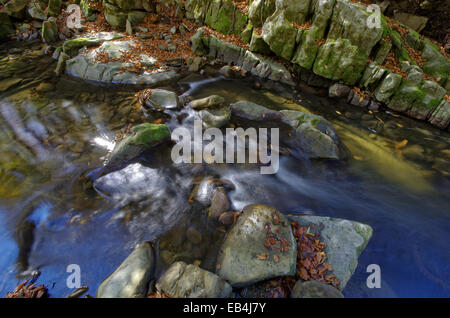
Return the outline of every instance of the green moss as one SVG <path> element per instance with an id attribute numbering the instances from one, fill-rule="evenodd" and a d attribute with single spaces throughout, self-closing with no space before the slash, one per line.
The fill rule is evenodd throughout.
<path id="1" fill-rule="evenodd" d="M 209 25 L 212 28 L 223 34 L 228 34 L 232 33 L 236 34 L 241 33 L 247 22 L 247 17 L 242 14 L 240 10 L 236 8 L 235 4 L 229 0 L 224 1 L 218 0 L 213 0 L 210 5 L 207 13 L 205 19 L 205 24 Z"/>
<path id="2" fill-rule="evenodd" d="M 129 143 L 138 146 L 151 146 L 161 142 L 169 138 L 170 136 L 170 131 L 166 124 L 155 124 L 145 123 L 140 125 L 139 125 L 132 128 L 131 131 L 135 133 L 135 135 Z"/>

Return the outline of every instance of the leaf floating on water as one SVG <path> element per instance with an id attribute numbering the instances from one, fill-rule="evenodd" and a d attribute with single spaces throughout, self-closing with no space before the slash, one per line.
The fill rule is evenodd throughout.
<path id="1" fill-rule="evenodd" d="M 364 161 L 364 158 L 360 156 L 354 155 L 356 156 L 353 156 L 354 159 L 360 161 Z"/>
<path id="2" fill-rule="evenodd" d="M 395 145 L 395 149 L 398 149 L 396 150 L 404 148 L 408 143 L 408 141 L 409 140 L 405 139 L 403 140 Z"/>

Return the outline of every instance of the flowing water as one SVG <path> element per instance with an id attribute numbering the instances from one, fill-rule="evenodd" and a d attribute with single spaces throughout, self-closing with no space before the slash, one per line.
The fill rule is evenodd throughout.
<path id="1" fill-rule="evenodd" d="M 136 245 L 145 240 L 156 241 L 159 247 L 159 273 L 174 260 L 197 261 L 203 267 L 213 271 L 217 249 L 224 234 L 224 229 L 208 223 L 201 212 L 191 208 L 189 198 L 193 185 L 204 178 L 219 177 L 232 181 L 236 187 L 230 194 L 235 210 L 251 203 L 269 204 L 288 214 L 312 214 L 351 219 L 371 225 L 375 234 L 360 257 L 357 270 L 344 291 L 345 297 L 450 297 L 450 134 L 433 128 L 424 123 L 382 112 L 375 114 L 311 93 L 311 88 L 303 87 L 296 91 L 266 82 L 261 89 L 252 79 L 229 80 L 215 76 L 190 75 L 171 88 L 181 95 L 196 98 L 219 94 L 231 102 L 247 100 L 275 109 L 305 110 L 321 115 L 332 123 L 351 155 L 348 160 L 341 162 L 299 160 L 286 156 L 281 157 L 279 172 L 274 175 L 260 175 L 258 167 L 251 165 L 173 165 L 169 147 L 162 147 L 146 153 L 125 168 L 101 178 L 93 186 L 88 177 L 95 173 L 113 147 L 117 130 L 144 121 L 136 96 L 137 88 L 100 86 L 54 75 L 55 62 L 43 53 L 43 45 L 36 43 L 15 47 L 0 47 L 0 297 L 14 289 L 31 270 L 41 271 L 37 283 L 48 285 L 51 296 L 64 297 L 72 291 L 66 285 L 68 264 L 80 265 L 82 285 L 88 285 L 92 296 L 100 282 L 117 267 Z M 369 264 L 379 264 L 382 281 L 380 290 L 366 288 L 366 269 Z M 168 123 L 171 129 L 192 122 L 193 112 L 185 109 L 178 113 Z M 201 229 L 202 242 L 194 246 L 185 240 L 186 227 Z M 146 114 L 153 120 L 162 115 Z"/>

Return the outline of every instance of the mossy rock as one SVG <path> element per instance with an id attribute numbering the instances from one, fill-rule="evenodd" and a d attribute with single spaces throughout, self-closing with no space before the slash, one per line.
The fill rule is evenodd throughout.
<path id="1" fill-rule="evenodd" d="M 292 57 L 295 48 L 297 35 L 297 30 L 284 16 L 282 12 L 275 12 L 272 16 L 267 19 L 263 27 L 262 32 L 263 37 L 264 41 L 268 44 L 271 50 L 277 55 L 289 61 Z"/>
<path id="2" fill-rule="evenodd" d="M 212 28 L 223 34 L 236 34 L 241 33 L 245 26 L 247 22 L 247 18 L 236 6 L 233 1 L 227 0 L 212 0 L 206 15 L 205 18 L 205 24 L 209 25 Z"/>
<path id="3" fill-rule="evenodd" d="M 342 39 L 332 40 L 328 39 L 325 44 L 320 47 L 314 64 L 313 71 L 316 74 L 332 80 L 341 80 L 348 85 L 353 85 L 359 81 L 368 61 L 368 56 L 357 47 L 351 44 L 350 40 L 346 39 Z"/>
<path id="4" fill-rule="evenodd" d="M 53 17 L 57 17 L 60 13 L 61 12 L 62 0 L 49 0 L 48 5 L 48 14 Z"/>

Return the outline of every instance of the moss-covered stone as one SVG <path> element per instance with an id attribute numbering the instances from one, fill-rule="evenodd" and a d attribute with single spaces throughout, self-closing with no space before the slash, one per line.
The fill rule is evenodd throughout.
<path id="1" fill-rule="evenodd" d="M 392 43 L 389 41 L 383 38 L 382 38 L 377 46 L 374 61 L 379 64 L 383 64 L 392 48 Z"/>
<path id="2" fill-rule="evenodd" d="M 389 72 L 386 76 L 381 82 L 374 92 L 374 94 L 377 100 L 381 102 L 387 103 L 400 85 L 403 79 L 401 75 L 399 74 Z"/>
<path id="3" fill-rule="evenodd" d="M 253 32 L 249 48 L 252 52 L 261 53 L 259 54 L 269 55 L 272 53 L 269 46 L 268 45 L 264 40 L 262 36 L 255 31 L 253 31 Z"/>
<path id="4" fill-rule="evenodd" d="M 30 16 L 34 19 L 39 20 L 43 20 L 41 21 L 47 20 L 47 15 L 44 10 L 47 6 L 47 2 L 44 0 L 32 0 L 29 4 L 27 11 Z"/>
<path id="5" fill-rule="evenodd" d="M 106 21 L 114 28 L 124 28 L 128 17 L 128 13 L 119 9 L 119 8 L 110 4 L 104 0 L 103 3 L 104 13 Z"/>
<path id="6" fill-rule="evenodd" d="M 51 16 L 56 17 L 60 14 L 61 10 L 62 0 L 49 0 L 48 5 L 48 14 Z"/>
<path id="7" fill-rule="evenodd" d="M 252 37 L 253 31 L 253 26 L 251 22 L 249 22 L 244 30 L 241 34 L 241 38 L 244 42 L 249 43 L 250 43 Z"/>
<path id="8" fill-rule="evenodd" d="M 380 80 L 385 74 L 387 70 L 383 68 L 376 63 L 374 62 L 370 62 L 367 66 L 360 82 L 360 86 L 364 88 L 367 88 L 371 90 L 376 87 L 377 84 Z"/>
<path id="9" fill-rule="evenodd" d="M 273 14 L 275 10 L 275 0 L 252 0 L 249 6 L 249 10 L 248 17 L 254 27 L 261 27 L 269 16 Z"/>
<path id="10" fill-rule="evenodd" d="M 236 34 L 241 33 L 245 26 L 247 22 L 247 18 L 236 6 L 233 1 L 227 0 L 212 0 L 208 8 L 205 18 L 205 24 L 209 25 L 212 28 L 224 34 Z"/>
<path id="11" fill-rule="evenodd" d="M 264 41 L 268 44 L 271 50 L 277 55 L 287 60 L 291 60 L 296 45 L 297 29 L 284 17 L 283 11 L 279 11 L 278 9 L 271 17 L 269 17 L 266 21 L 263 27 L 262 32 L 263 37 Z"/>
<path id="12" fill-rule="evenodd" d="M 319 47 L 316 38 L 311 30 L 302 30 L 298 32 L 302 36 L 299 36 L 299 41 L 298 46 L 294 55 L 292 59 L 292 63 L 296 64 L 306 69 L 311 69 L 314 63 Z"/>
<path id="13" fill-rule="evenodd" d="M 42 39 L 45 43 L 49 43 L 54 42 L 58 40 L 58 27 L 55 18 L 51 17 L 47 21 L 43 22 L 42 31 Z"/>
<path id="14" fill-rule="evenodd" d="M 422 52 L 422 57 L 425 61 L 423 67 L 424 72 L 432 76 L 437 79 L 440 85 L 446 88 L 450 80 L 450 61 L 441 54 L 439 48 L 432 43 L 428 40 L 424 40 L 424 48 Z"/>
<path id="15" fill-rule="evenodd" d="M 10 0 L 4 4 L 3 11 L 8 15 L 15 18 L 23 18 L 25 9 L 28 4 L 29 0 Z"/>
<path id="16" fill-rule="evenodd" d="M 314 73 L 329 79 L 336 80 L 341 80 L 348 85 L 353 85 L 360 79 L 368 61 L 368 56 L 364 53 L 360 51 L 359 47 L 352 45 L 349 39 L 342 39 L 332 40 L 328 39 L 327 42 L 320 47 L 313 69 Z"/>

